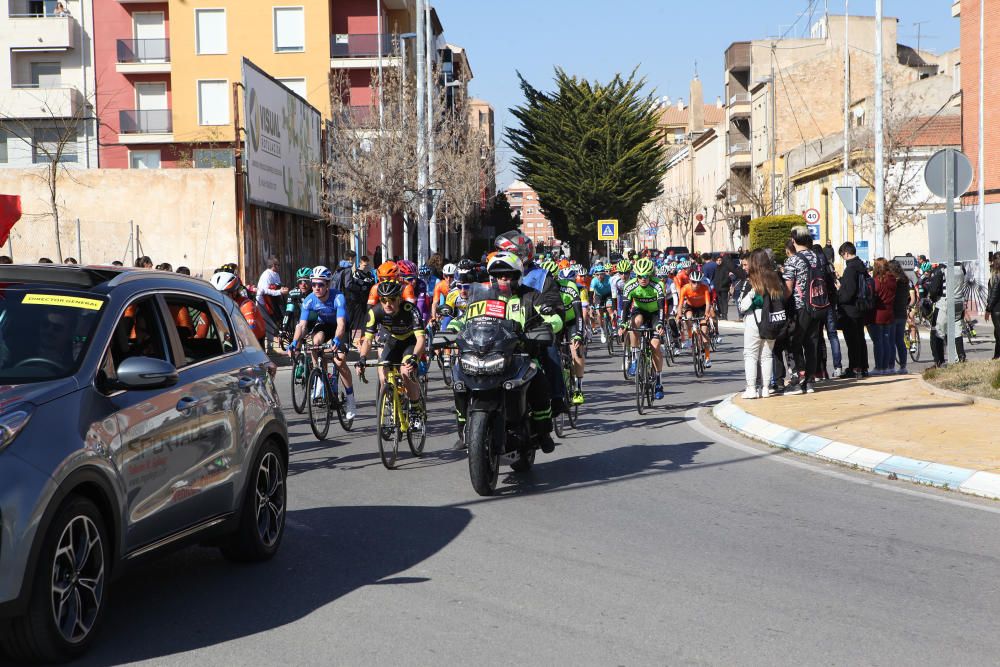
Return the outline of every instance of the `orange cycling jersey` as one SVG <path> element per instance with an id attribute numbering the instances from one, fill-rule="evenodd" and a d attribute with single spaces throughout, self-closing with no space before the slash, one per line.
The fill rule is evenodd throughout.
<path id="1" fill-rule="evenodd" d="M 699 308 L 706 306 L 710 299 L 712 290 L 708 286 L 703 283 L 694 284 L 690 282 L 680 290 L 680 304 L 686 303 L 692 307 Z"/>
<path id="2" fill-rule="evenodd" d="M 404 284 L 402 295 L 404 300 L 413 304 L 416 304 L 416 296 L 412 284 Z M 379 288 L 377 284 L 371 287 L 368 297 L 367 306 L 375 306 L 378 302 L 379 298 L 377 289 Z"/>
<path id="3" fill-rule="evenodd" d="M 673 279 L 676 288 L 679 294 L 683 289 L 689 282 L 688 272 L 686 269 L 677 272 Z"/>
<path id="4" fill-rule="evenodd" d="M 255 337 L 259 340 L 263 339 L 266 335 L 265 321 L 259 311 L 255 302 L 248 298 L 244 297 L 236 299 L 236 302 L 239 306 L 241 312 L 252 330 Z"/>
<path id="5" fill-rule="evenodd" d="M 445 278 L 446 279 L 439 280 L 435 287 L 433 294 L 432 304 L 442 305 L 447 297 L 447 296 L 450 291 L 451 283 L 451 279 Z"/>

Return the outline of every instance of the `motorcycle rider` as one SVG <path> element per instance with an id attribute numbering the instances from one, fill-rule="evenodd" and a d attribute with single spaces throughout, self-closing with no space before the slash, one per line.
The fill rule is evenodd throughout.
<path id="1" fill-rule="evenodd" d="M 473 304 L 480 301 L 497 300 L 506 302 L 506 319 L 516 323 L 522 331 L 526 324 L 537 325 L 539 321 L 550 326 L 555 334 L 563 328 L 560 315 L 544 313 L 544 298 L 541 293 L 520 283 L 525 268 L 520 258 L 514 253 L 501 251 L 495 254 L 488 263 L 487 270 L 490 282 L 484 285 L 474 284 L 469 300 L 469 305 L 462 317 L 451 320 L 448 327 L 449 331 L 460 331 L 468 320 L 477 317 Z M 551 399 L 547 381 L 542 374 L 536 374 L 528 386 L 527 399 L 531 415 L 532 432 L 544 453 L 551 453 L 556 445 L 551 437 L 552 421 Z M 464 430 L 469 399 L 468 394 L 456 391 L 455 396 L 459 433 L 459 447 L 464 448 Z M 538 356 L 535 350 L 530 351 L 538 362 Z"/>

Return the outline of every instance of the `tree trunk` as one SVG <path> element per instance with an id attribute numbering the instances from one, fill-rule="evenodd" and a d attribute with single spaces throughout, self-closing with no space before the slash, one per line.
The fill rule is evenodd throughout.
<path id="1" fill-rule="evenodd" d="M 57 201 L 57 193 L 58 161 L 52 161 L 49 165 L 49 178 L 50 202 L 51 209 L 53 216 L 56 247 L 56 257 L 54 261 L 61 264 L 64 258 L 61 249 L 59 215 Z"/>
<path id="2" fill-rule="evenodd" d="M 460 250 L 459 257 L 465 257 L 467 250 L 467 240 L 466 236 L 467 220 L 462 216 L 461 223 Z"/>

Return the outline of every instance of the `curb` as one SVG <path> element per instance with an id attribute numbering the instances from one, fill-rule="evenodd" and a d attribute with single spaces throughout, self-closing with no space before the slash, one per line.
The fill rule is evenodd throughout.
<path id="1" fill-rule="evenodd" d="M 963 468 L 909 458 L 836 441 L 769 422 L 746 412 L 732 402 L 733 394 L 715 405 L 712 410 L 713 416 L 724 425 L 752 439 L 771 446 L 893 478 L 944 488 L 991 499 L 1000 499 L 1000 474 Z"/>
<path id="2" fill-rule="evenodd" d="M 992 408 L 1000 408 L 1000 400 L 977 396 L 945 389 L 934 385 L 928 382 L 918 375 L 917 379 L 923 389 L 933 394 L 970 405 L 975 404 Z"/>
<path id="3" fill-rule="evenodd" d="M 742 332 L 744 328 L 744 324 L 740 321 L 726 320 L 720 320 L 719 325 L 720 330 L 738 331 Z M 930 331 L 920 330 L 919 332 L 921 340 L 930 343 Z M 976 340 L 991 344 L 994 342 L 992 337 L 978 336 Z M 838 329 L 838 338 L 843 346 L 847 344 L 841 332 Z M 867 343 L 871 343 L 871 339 L 868 336 L 867 327 L 864 335 Z"/>

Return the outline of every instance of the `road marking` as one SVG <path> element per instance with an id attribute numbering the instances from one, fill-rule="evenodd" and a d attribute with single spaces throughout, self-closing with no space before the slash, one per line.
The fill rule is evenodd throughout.
<path id="1" fill-rule="evenodd" d="M 700 414 L 703 409 L 708 411 L 713 403 L 720 401 L 731 394 L 727 394 L 702 401 L 700 406 L 688 410 L 685 414 L 687 425 L 702 435 L 713 441 L 746 453 L 754 454 L 758 458 L 770 460 L 838 479 L 844 481 L 925 499 L 996 514 L 1000 514 L 1000 507 L 974 503 L 960 499 L 934 494 L 870 479 L 854 474 L 832 470 L 789 456 L 768 456 L 768 452 L 756 447 L 742 443 L 712 429 L 701 423 Z M 768 447 L 769 450 L 780 450 L 780 448 Z"/>

